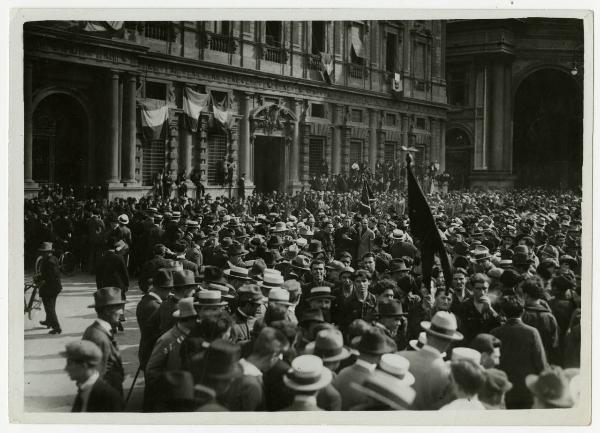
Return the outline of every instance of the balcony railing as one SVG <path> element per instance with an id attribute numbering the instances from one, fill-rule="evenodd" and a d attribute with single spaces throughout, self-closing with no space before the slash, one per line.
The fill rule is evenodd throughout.
<path id="1" fill-rule="evenodd" d="M 146 22 L 144 30 L 145 37 L 159 40 L 168 41 L 170 38 L 170 26 L 168 23 L 160 22 Z"/>
<path id="2" fill-rule="evenodd" d="M 236 47 L 235 41 L 234 43 L 229 36 L 212 33 L 209 36 L 209 46 L 210 50 L 228 53 L 235 53 Z"/>
<path id="3" fill-rule="evenodd" d="M 276 47 L 264 46 L 264 58 L 265 60 L 277 63 L 284 63 L 287 61 L 284 50 L 280 47 Z"/>
<path id="4" fill-rule="evenodd" d="M 360 65 L 350 64 L 350 77 L 358 79 L 361 79 L 366 76 L 366 72 L 363 65 Z"/>
<path id="5" fill-rule="evenodd" d="M 308 69 L 312 70 L 321 71 L 322 67 L 321 60 L 320 56 L 314 55 L 308 55 Z"/>

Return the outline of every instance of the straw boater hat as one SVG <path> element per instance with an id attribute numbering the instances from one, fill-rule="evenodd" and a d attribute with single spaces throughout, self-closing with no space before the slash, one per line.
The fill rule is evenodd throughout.
<path id="1" fill-rule="evenodd" d="M 392 375 L 401 380 L 404 385 L 409 386 L 413 385 L 415 381 L 414 376 L 409 372 L 410 362 L 405 357 L 395 354 L 390 353 L 382 355 L 379 365 L 380 369 Z"/>
<path id="2" fill-rule="evenodd" d="M 452 350 L 451 361 L 466 360 L 464 359 L 473 361 L 476 365 L 480 365 L 481 359 L 481 353 L 475 349 L 464 347 L 454 347 Z"/>
<path id="3" fill-rule="evenodd" d="M 177 306 L 177 310 L 172 313 L 172 317 L 180 319 L 191 317 L 196 317 L 197 315 L 196 309 L 194 307 L 195 303 L 192 297 L 184 298 L 179 300 Z"/>
<path id="4" fill-rule="evenodd" d="M 208 290 L 218 291 L 221 295 L 222 298 L 227 299 L 232 299 L 236 297 L 230 293 L 230 289 L 232 287 L 228 284 L 224 284 L 213 282 L 211 282 L 206 286 Z"/>
<path id="5" fill-rule="evenodd" d="M 282 233 L 287 231 L 289 229 L 288 228 L 285 222 L 280 221 L 280 222 L 275 223 L 275 225 L 270 229 L 275 233 Z"/>
<path id="6" fill-rule="evenodd" d="M 129 219 L 128 215 L 124 214 L 122 214 L 118 216 L 118 222 L 125 225 L 129 224 Z"/>
<path id="7" fill-rule="evenodd" d="M 331 294 L 331 288 L 327 286 L 318 286 L 310 289 L 310 293 L 307 297 L 307 301 L 309 301 L 309 302 L 314 299 L 336 299 L 334 298 L 336 297 Z"/>
<path id="8" fill-rule="evenodd" d="M 221 292 L 214 290 L 202 290 L 196 293 L 196 305 L 200 307 L 215 307 L 228 305 L 226 301 L 222 301 Z"/>
<path id="9" fill-rule="evenodd" d="M 291 367 L 283 377 L 284 384 L 293 390 L 304 392 L 316 391 L 325 387 L 332 381 L 332 372 L 323 366 L 323 362 L 319 357 L 312 355 L 302 355 L 295 358 L 292 362 Z"/>
<path id="10" fill-rule="evenodd" d="M 423 346 L 427 344 L 427 336 L 425 332 L 420 332 L 418 338 L 419 339 L 414 339 L 409 341 L 409 343 L 410 347 L 416 351 L 420 350 Z"/>
<path id="11" fill-rule="evenodd" d="M 289 306 L 293 304 L 289 302 L 290 297 L 290 293 L 285 289 L 278 287 L 270 289 L 268 296 L 268 302 L 271 302 L 284 305 L 288 305 Z"/>
<path id="12" fill-rule="evenodd" d="M 314 341 L 307 344 L 305 351 L 308 354 L 312 354 L 321 358 L 325 363 L 330 362 L 337 362 L 349 358 L 351 355 L 350 351 L 344 347 L 342 333 L 336 329 L 325 329 L 318 332 Z"/>
<path id="13" fill-rule="evenodd" d="M 433 335 L 437 337 L 453 341 L 459 341 L 464 338 L 462 334 L 457 331 L 457 324 L 456 317 L 451 313 L 443 311 L 438 311 L 430 321 L 422 321 L 421 326 L 428 335 Z"/>
<path id="14" fill-rule="evenodd" d="M 481 245 L 477 245 L 470 253 L 471 253 L 473 263 L 474 262 L 476 262 L 492 258 L 490 254 L 489 249 L 485 246 Z"/>
<path id="15" fill-rule="evenodd" d="M 230 268 L 225 270 L 224 269 L 224 273 L 227 277 L 240 279 L 243 280 L 250 280 L 253 278 L 249 277 L 249 270 L 246 268 L 244 268 L 236 266 L 230 266 Z"/>
<path id="16" fill-rule="evenodd" d="M 258 285 L 265 288 L 269 289 L 270 288 L 279 288 L 283 285 L 284 281 L 283 277 L 279 274 L 280 275 L 270 273 L 266 273 L 263 277 L 263 281 L 259 282 Z"/>
<path id="17" fill-rule="evenodd" d="M 390 239 L 395 240 L 405 241 L 407 237 L 405 232 L 400 229 L 394 229 L 391 234 L 390 237 Z"/>
<path id="18" fill-rule="evenodd" d="M 364 382 L 360 383 L 354 382 L 350 384 L 350 387 L 359 392 L 370 397 L 380 403 L 382 403 L 394 410 L 407 410 L 412 404 L 416 395 L 416 391 L 411 387 L 404 384 L 402 380 L 390 374 L 380 370 L 375 370 Z"/>

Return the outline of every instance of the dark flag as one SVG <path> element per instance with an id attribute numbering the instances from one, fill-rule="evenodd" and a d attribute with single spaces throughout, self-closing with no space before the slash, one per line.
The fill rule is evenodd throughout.
<path id="1" fill-rule="evenodd" d="M 362 215 L 370 214 L 373 210 L 372 204 L 375 200 L 372 192 L 370 187 L 365 179 L 363 179 L 363 186 L 360 206 L 360 210 Z"/>
<path id="2" fill-rule="evenodd" d="M 408 208 L 411 233 L 420 240 L 423 282 L 429 290 L 434 257 L 433 255 L 437 253 L 441 261 L 446 287 L 450 287 L 452 279 L 452 272 L 450 263 L 439 231 L 434 220 L 433 215 L 422 190 L 415 177 L 411 167 L 412 159 L 411 155 L 407 153 L 407 176 Z"/>

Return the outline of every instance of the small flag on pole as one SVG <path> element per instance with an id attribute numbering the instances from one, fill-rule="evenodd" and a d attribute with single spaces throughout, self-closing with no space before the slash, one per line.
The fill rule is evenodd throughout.
<path id="1" fill-rule="evenodd" d="M 366 180 L 363 180 L 363 188 L 361 197 L 360 210 L 362 215 L 369 214 L 373 211 L 373 204 L 375 200 L 371 189 Z"/>

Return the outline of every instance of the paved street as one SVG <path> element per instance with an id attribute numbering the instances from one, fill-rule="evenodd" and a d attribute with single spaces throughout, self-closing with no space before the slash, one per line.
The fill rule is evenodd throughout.
<path id="1" fill-rule="evenodd" d="M 84 330 L 95 318 L 95 311 L 87 306 L 93 303 L 93 293 L 96 289 L 94 277 L 86 274 L 80 274 L 70 277 L 63 277 L 63 291 L 59 296 L 57 302 L 57 312 L 63 331 L 62 335 L 48 335 L 48 330 L 38 323 L 46 317 L 42 309 L 31 321 L 25 316 L 24 370 L 25 374 L 25 410 L 34 411 L 69 412 L 75 397 L 76 389 L 74 382 L 70 381 L 64 370 L 66 360 L 59 355 L 67 343 L 81 338 Z M 136 287 L 128 292 L 126 311 L 125 333 L 117 333 L 117 339 L 122 354 L 126 376 L 124 385 L 125 393 L 128 392 L 138 367 L 137 356 L 139 332 L 135 318 L 135 308 L 142 293 Z M 140 374 L 127 409 L 136 412 L 141 406 L 143 378 Z"/>

